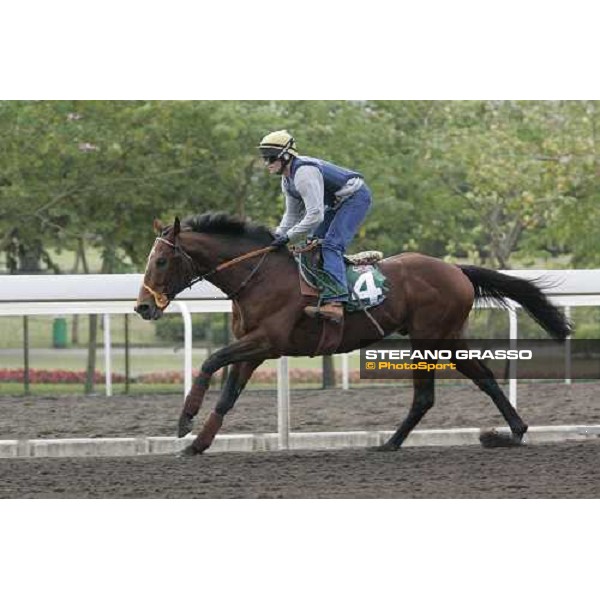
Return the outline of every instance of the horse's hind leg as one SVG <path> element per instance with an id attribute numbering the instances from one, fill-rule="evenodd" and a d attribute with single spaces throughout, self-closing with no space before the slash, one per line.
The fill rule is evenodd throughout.
<path id="1" fill-rule="evenodd" d="M 527 424 L 523 421 L 498 384 L 491 370 L 478 359 L 456 360 L 457 369 L 463 374 L 470 379 L 484 392 L 490 397 L 510 427 L 511 434 L 503 434 L 493 430 L 482 432 L 479 439 L 484 447 L 517 446 L 522 444 L 523 437 L 528 428 Z M 461 343 L 459 348 L 466 349 L 466 344 Z"/>
<path id="2" fill-rule="evenodd" d="M 433 372 L 415 372 L 413 379 L 413 390 L 414 388 L 413 402 L 407 416 L 390 439 L 377 449 L 381 451 L 393 451 L 398 450 L 406 438 L 427 412 L 434 404 L 434 385 L 435 381 Z"/>

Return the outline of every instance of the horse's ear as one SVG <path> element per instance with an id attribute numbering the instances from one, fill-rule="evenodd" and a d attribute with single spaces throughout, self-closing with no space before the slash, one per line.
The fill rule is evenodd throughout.
<path id="1" fill-rule="evenodd" d="M 178 216 L 176 216 L 175 219 L 173 227 L 173 236 L 176 237 L 179 235 L 180 231 L 180 220 Z"/>
<path id="2" fill-rule="evenodd" d="M 155 232 L 159 235 L 161 234 L 164 228 L 162 221 L 156 218 L 155 218 L 153 222 L 153 227 Z"/>

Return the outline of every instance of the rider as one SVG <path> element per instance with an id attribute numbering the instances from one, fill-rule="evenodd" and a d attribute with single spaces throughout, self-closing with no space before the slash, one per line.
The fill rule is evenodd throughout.
<path id="1" fill-rule="evenodd" d="M 320 159 L 298 155 L 294 138 L 285 129 L 267 134 L 260 143 L 259 149 L 269 173 L 281 175 L 282 190 L 285 197 L 286 207 L 283 217 L 275 232 L 274 247 L 281 247 L 290 242 L 294 243 L 307 236 L 322 239 L 323 268 L 339 285 L 339 290 L 324 295 L 322 305 L 318 307 L 310 306 L 304 309 L 306 314 L 312 317 L 318 316 L 338 322 L 343 319 L 344 304 L 348 299 L 346 272 L 343 255 L 369 210 L 372 202 L 371 193 L 360 173 L 346 169 Z"/>

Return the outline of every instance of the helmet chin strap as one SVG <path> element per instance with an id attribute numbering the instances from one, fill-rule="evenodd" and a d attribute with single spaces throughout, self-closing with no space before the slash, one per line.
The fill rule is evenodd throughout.
<path id="1" fill-rule="evenodd" d="M 284 153 L 289 157 L 285 160 L 282 155 L 278 160 L 279 160 L 281 165 L 279 169 L 277 170 L 276 174 L 280 175 L 284 175 L 283 174 L 288 165 L 290 164 L 292 157 L 293 156 L 288 153 Z"/>
<path id="2" fill-rule="evenodd" d="M 295 142 L 294 138 L 290 136 L 289 140 L 282 149 L 277 158 L 281 163 L 281 168 L 278 170 L 277 174 L 281 175 L 291 161 L 292 159 L 292 155 L 289 151 L 294 143 Z"/>

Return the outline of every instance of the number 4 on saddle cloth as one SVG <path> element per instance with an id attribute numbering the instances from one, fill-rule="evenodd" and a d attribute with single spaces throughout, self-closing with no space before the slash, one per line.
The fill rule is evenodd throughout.
<path id="1" fill-rule="evenodd" d="M 383 253 L 376 251 L 369 251 L 345 257 L 349 299 L 345 306 L 345 311 L 352 312 L 372 308 L 382 303 L 388 290 L 386 278 L 380 270 L 376 263 L 383 258 Z M 320 249 L 320 245 L 313 242 L 294 249 L 294 255 L 299 267 L 302 294 L 320 297 L 319 303 L 325 297 L 334 297 L 346 293 L 338 282 L 328 273 L 322 269 L 322 261 Z"/>

